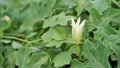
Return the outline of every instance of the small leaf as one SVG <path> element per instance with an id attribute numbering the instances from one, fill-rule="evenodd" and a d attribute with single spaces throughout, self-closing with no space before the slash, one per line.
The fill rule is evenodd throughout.
<path id="1" fill-rule="evenodd" d="M 30 38 L 37 34 L 37 32 L 33 32 L 31 33 L 26 37 L 29 38 Z"/>
<path id="2" fill-rule="evenodd" d="M 5 44 L 11 43 L 11 40 L 5 39 L 1 39 L 2 42 L 7 43 Z"/>
<path id="3" fill-rule="evenodd" d="M 23 46 L 19 43 L 15 41 L 12 42 L 12 46 L 14 49 L 18 49 L 22 47 Z"/>

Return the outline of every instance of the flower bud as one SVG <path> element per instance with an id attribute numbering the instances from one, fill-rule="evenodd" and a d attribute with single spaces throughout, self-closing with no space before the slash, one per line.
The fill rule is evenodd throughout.
<path id="1" fill-rule="evenodd" d="M 71 18 L 72 24 L 72 35 L 73 41 L 77 44 L 79 44 L 80 40 L 81 42 L 82 34 L 85 23 L 86 20 L 83 20 L 80 25 L 80 19 L 79 17 L 76 23 L 75 22 L 73 18 Z"/>
<path id="2" fill-rule="evenodd" d="M 9 16 L 5 15 L 2 19 L 2 21 L 10 22 L 11 21 Z"/>

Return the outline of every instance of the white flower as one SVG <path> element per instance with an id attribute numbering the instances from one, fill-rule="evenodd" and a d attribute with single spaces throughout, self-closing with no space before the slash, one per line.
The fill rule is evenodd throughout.
<path id="1" fill-rule="evenodd" d="M 75 22 L 73 18 L 71 18 L 72 22 L 72 35 L 73 41 L 77 44 L 79 44 L 80 40 L 81 42 L 82 34 L 85 23 L 86 20 L 83 20 L 80 25 L 80 19 L 79 17 L 76 23 Z"/>

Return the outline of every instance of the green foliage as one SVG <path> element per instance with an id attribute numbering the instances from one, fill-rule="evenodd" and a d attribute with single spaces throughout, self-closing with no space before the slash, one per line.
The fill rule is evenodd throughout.
<path id="1" fill-rule="evenodd" d="M 118 0 L 0 0 L 0 68 L 120 68 L 120 1 Z M 77 48 L 73 42 L 71 32 L 71 18 L 74 18 L 76 21 L 80 16 L 82 21 L 86 18 L 86 22 L 85 27 L 83 31 L 82 41 L 79 42 L 82 42 L 78 45 L 80 48 L 80 55 L 78 52 Z"/>
<path id="2" fill-rule="evenodd" d="M 59 67 L 65 65 L 66 64 L 70 64 L 71 58 L 71 52 L 67 51 L 65 52 L 59 53 L 59 54 L 55 56 L 53 60 L 54 64 L 55 67 Z"/>
<path id="3" fill-rule="evenodd" d="M 110 68 L 110 65 L 108 61 L 108 58 L 110 54 L 110 51 L 108 47 L 104 47 L 106 46 L 100 42 L 102 41 L 97 41 L 93 42 L 93 43 L 87 40 L 84 42 L 84 44 L 83 49 L 84 47 L 83 51 L 83 55 L 89 60 L 87 61 L 91 61 L 86 65 L 90 66 L 88 65 L 93 65 L 90 67 L 94 68 L 92 67 L 97 67 L 100 68 L 98 67 L 103 68 Z"/>
<path id="4" fill-rule="evenodd" d="M 60 13 L 59 15 L 53 16 L 45 20 L 43 27 L 46 28 L 44 27 L 49 27 L 50 26 L 51 27 L 57 25 L 64 25 L 62 26 L 67 25 L 67 21 L 69 21 L 70 20 L 72 16 L 65 16 L 65 13 Z"/>
<path id="5" fill-rule="evenodd" d="M 48 32 L 43 35 L 42 36 L 43 41 L 45 41 L 50 42 L 52 39 L 57 40 L 64 40 L 66 38 L 66 34 L 64 29 L 60 27 L 56 27 L 58 26 L 51 28 L 50 28 Z"/>

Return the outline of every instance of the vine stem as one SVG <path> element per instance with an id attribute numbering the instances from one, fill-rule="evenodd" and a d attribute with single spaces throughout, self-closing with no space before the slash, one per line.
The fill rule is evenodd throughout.
<path id="1" fill-rule="evenodd" d="M 1 36 L 0 34 L 0 38 L 4 38 L 17 40 L 20 41 L 27 43 L 35 43 L 41 41 L 43 39 L 39 39 L 31 41 L 26 40 L 15 37 L 9 36 Z"/>

